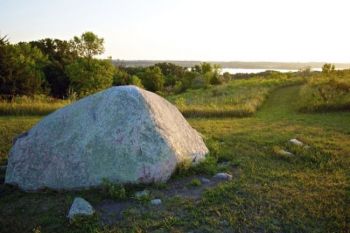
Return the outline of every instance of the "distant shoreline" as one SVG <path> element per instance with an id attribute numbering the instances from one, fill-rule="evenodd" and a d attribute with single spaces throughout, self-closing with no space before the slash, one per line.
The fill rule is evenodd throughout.
<path id="1" fill-rule="evenodd" d="M 149 66 L 153 65 L 157 63 L 168 62 L 178 65 L 186 67 L 191 67 L 198 64 L 202 62 L 208 62 L 214 64 L 219 64 L 223 68 L 230 68 L 253 69 L 277 69 L 296 70 L 304 68 L 309 67 L 313 69 L 321 68 L 326 62 L 252 62 L 234 61 L 230 62 L 214 61 L 192 61 L 170 60 L 113 60 L 114 64 L 122 66 L 131 67 L 141 66 L 142 67 Z M 350 68 L 350 63 L 332 63 L 337 67 L 335 68 L 343 69 Z"/>

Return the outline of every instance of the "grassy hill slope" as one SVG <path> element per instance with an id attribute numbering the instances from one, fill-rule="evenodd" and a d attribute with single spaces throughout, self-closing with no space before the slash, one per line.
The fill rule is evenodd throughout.
<path id="1" fill-rule="evenodd" d="M 294 85 L 275 89 L 269 93 L 257 112 L 253 116 L 246 118 L 219 117 L 213 118 L 189 118 L 189 123 L 203 135 L 211 150 L 211 157 L 216 157 L 212 163 L 219 172 L 222 164 L 230 164 L 237 172 L 232 180 L 206 191 L 200 200 L 193 200 L 185 198 L 164 198 L 162 207 L 149 207 L 147 203 L 140 203 L 139 207 L 126 211 L 124 219 L 109 227 L 103 227 L 98 224 L 98 217 L 73 224 L 69 224 L 65 217 L 73 197 L 82 196 L 96 206 L 106 198 L 97 191 L 25 193 L 13 188 L 0 186 L 0 232 L 29 232 L 33 229 L 44 232 L 217 232 L 348 232 L 350 215 L 350 112 L 316 113 L 300 113 L 298 99 L 301 85 Z M 38 117 L 4 117 L 0 117 L 1 135 L 8 138 L 1 143 L 2 156 L 6 153 L 12 136 L 26 129 L 39 120 Z M 287 142 L 292 138 L 296 138 L 305 143 L 306 147 L 298 147 Z M 278 154 L 281 148 L 294 154 L 290 156 Z M 256 92 L 253 84 L 250 92 Z M 208 173 L 205 169 L 196 172 Z M 17 224 L 20 218 L 22 224 Z"/>

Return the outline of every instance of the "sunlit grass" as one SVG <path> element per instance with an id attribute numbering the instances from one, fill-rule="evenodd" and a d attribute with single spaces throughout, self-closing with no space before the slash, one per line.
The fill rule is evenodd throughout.
<path id="1" fill-rule="evenodd" d="M 22 116 L 24 117 L 18 116 L 1 116 L 0 119 L 0 139 L 1 137 L 0 144 L 0 165 L 6 162 L 8 153 L 12 145 L 12 142 L 15 137 L 31 128 L 40 118 L 41 117 L 35 116 Z"/>
<path id="2" fill-rule="evenodd" d="M 70 103 L 70 100 L 63 100 L 55 99 L 45 96 L 37 96 L 31 97 L 24 96 L 20 97 L 16 97 L 11 100 L 0 100 L 0 115 L 23 115 L 21 116 L 28 115 L 46 115 Z"/>
<path id="3" fill-rule="evenodd" d="M 319 114 L 299 113 L 297 97 L 301 86 L 293 85 L 270 92 L 256 114 L 251 117 L 243 118 L 218 117 L 208 118 L 199 117 L 188 119 L 191 126 L 201 133 L 211 151 L 211 159 L 192 171 L 209 176 L 222 169 L 216 163 L 229 162 L 238 172 L 230 181 L 208 189 L 201 200 L 195 201 L 181 197 L 162 198 L 162 207 L 153 207 L 142 203 L 125 211 L 123 219 L 111 227 L 103 227 L 96 222 L 83 222 L 79 225 L 69 225 L 66 215 L 74 196 L 82 196 L 95 206 L 103 200 L 101 193 L 93 190 L 77 192 L 24 193 L 14 189 L 4 188 L 4 194 L 0 200 L 0 232 L 29 232 L 40 225 L 42 232 L 180 232 L 196 231 L 201 232 L 347 232 L 349 228 L 350 204 L 349 173 L 350 161 L 350 112 L 332 112 Z M 1 116 L 0 121 L 0 136 L 6 140 L 0 141 L 1 154 L 5 159 L 12 139 L 15 135 L 27 130 L 41 118 L 37 117 Z M 238 95 L 240 99 L 244 93 L 254 93 L 256 86 L 246 80 L 238 80 L 239 88 L 234 90 L 244 90 Z M 294 156 L 284 157 L 275 153 L 275 148 L 281 148 L 291 152 Z M 288 141 L 292 138 L 297 138 L 305 143 L 307 147 L 292 146 Z M 203 90 L 196 90 L 204 96 Z M 17 224 L 20 218 L 22 224 Z M 251 92 L 247 91 L 251 85 Z M 227 86 L 221 86 L 226 90 Z"/>
<path id="4" fill-rule="evenodd" d="M 244 117 L 253 115 L 263 103 L 271 91 L 279 87 L 296 84 L 302 82 L 301 78 L 289 78 L 283 74 L 278 74 L 278 76 L 250 78 L 250 79 L 235 80 L 223 85 L 210 87 L 205 89 L 191 90 L 181 94 L 167 97 L 169 100 L 175 104 L 183 115 L 187 117 Z"/>
<path id="5" fill-rule="evenodd" d="M 304 112 L 316 112 L 339 111 L 350 111 L 350 72 L 343 71 L 342 75 L 333 74 L 323 75 L 324 74 L 316 75 L 309 79 L 307 83 L 301 89 L 299 94 L 300 110 Z"/>

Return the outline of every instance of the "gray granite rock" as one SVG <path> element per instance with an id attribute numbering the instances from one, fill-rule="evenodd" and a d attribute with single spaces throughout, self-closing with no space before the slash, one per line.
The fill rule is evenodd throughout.
<path id="1" fill-rule="evenodd" d="M 202 183 L 206 184 L 209 183 L 210 183 L 210 179 L 204 178 L 204 177 L 200 179 Z"/>
<path id="2" fill-rule="evenodd" d="M 163 182 L 167 180 L 174 171 L 177 164 L 187 161 L 195 164 L 204 159 L 208 151 L 201 137 L 187 122 L 176 107 L 163 98 L 157 95 L 134 86 L 121 86 L 110 88 L 102 92 L 86 97 L 47 116 L 26 133 L 17 138 L 10 152 L 6 174 L 5 183 L 17 185 L 24 190 L 37 190 L 45 187 L 53 189 L 81 189 L 100 185 L 103 179 L 118 183 L 140 183 Z"/>
<path id="3" fill-rule="evenodd" d="M 232 179 L 232 175 L 231 175 L 227 173 L 218 173 L 214 175 L 213 178 L 215 179 L 226 180 L 230 180 Z"/>
<path id="4" fill-rule="evenodd" d="M 162 203 L 161 199 L 154 199 L 149 202 L 153 205 L 161 205 Z"/>
<path id="5" fill-rule="evenodd" d="M 85 199 L 78 197 L 74 199 L 73 203 L 70 208 L 69 212 L 67 216 L 70 220 L 74 219 L 75 216 L 81 215 L 90 216 L 94 214 L 94 210 L 90 203 L 85 200 Z"/>

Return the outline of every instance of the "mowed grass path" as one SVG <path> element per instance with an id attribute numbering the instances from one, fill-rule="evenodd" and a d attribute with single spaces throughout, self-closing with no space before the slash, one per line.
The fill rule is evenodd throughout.
<path id="1" fill-rule="evenodd" d="M 233 180 L 207 191 L 200 201 L 173 198 L 168 200 L 164 200 L 162 208 L 149 207 L 145 214 L 135 210 L 127 212 L 126 218 L 115 226 L 97 230 L 98 226 L 92 225 L 88 228 L 70 227 L 65 216 L 73 197 L 77 195 L 83 196 L 94 204 L 102 201 L 98 194 L 84 192 L 80 193 L 57 193 L 27 194 L 16 191 L 6 190 L 4 196 L 0 197 L 0 231 L 9 232 L 19 232 L 28 231 L 39 225 L 43 232 L 184 232 L 192 231 L 197 232 L 349 232 L 350 208 L 350 113 L 302 114 L 296 112 L 297 97 L 300 86 L 292 86 L 278 89 L 271 94 L 255 116 L 246 118 L 188 118 L 191 125 L 204 135 L 207 141 L 216 144 L 219 162 L 228 161 L 238 170 L 239 176 L 235 176 Z M 22 118 L 15 118 L 1 118 L 0 123 L 9 122 L 13 124 L 19 119 L 18 124 L 26 124 L 27 129 L 32 125 Z M 290 138 L 297 138 L 311 147 L 301 148 L 288 144 Z M 276 147 L 285 149 L 292 152 L 294 156 L 286 157 L 275 154 Z M 34 124 L 39 118 L 33 118 L 28 120 Z M 19 219 L 23 220 L 21 225 L 16 224 Z M 5 130 L 14 131 L 6 125 Z"/>
<path id="2" fill-rule="evenodd" d="M 231 161 L 237 165 L 241 171 L 239 178 L 215 190 L 208 192 L 207 197 L 203 202 L 204 206 L 203 211 L 209 215 L 210 209 L 216 209 L 225 217 L 234 231 L 245 232 L 349 232 L 350 220 L 350 113 L 302 114 L 297 113 L 297 106 L 299 86 L 293 86 L 279 89 L 272 93 L 258 112 L 255 117 L 238 119 L 200 119 L 190 120 L 191 124 L 206 136 L 218 141 L 221 146 L 220 155 L 221 159 Z M 308 149 L 292 146 L 287 141 L 292 138 L 297 138 L 310 145 Z M 283 157 L 275 154 L 274 147 L 284 148 L 296 155 L 292 157 Z"/>

